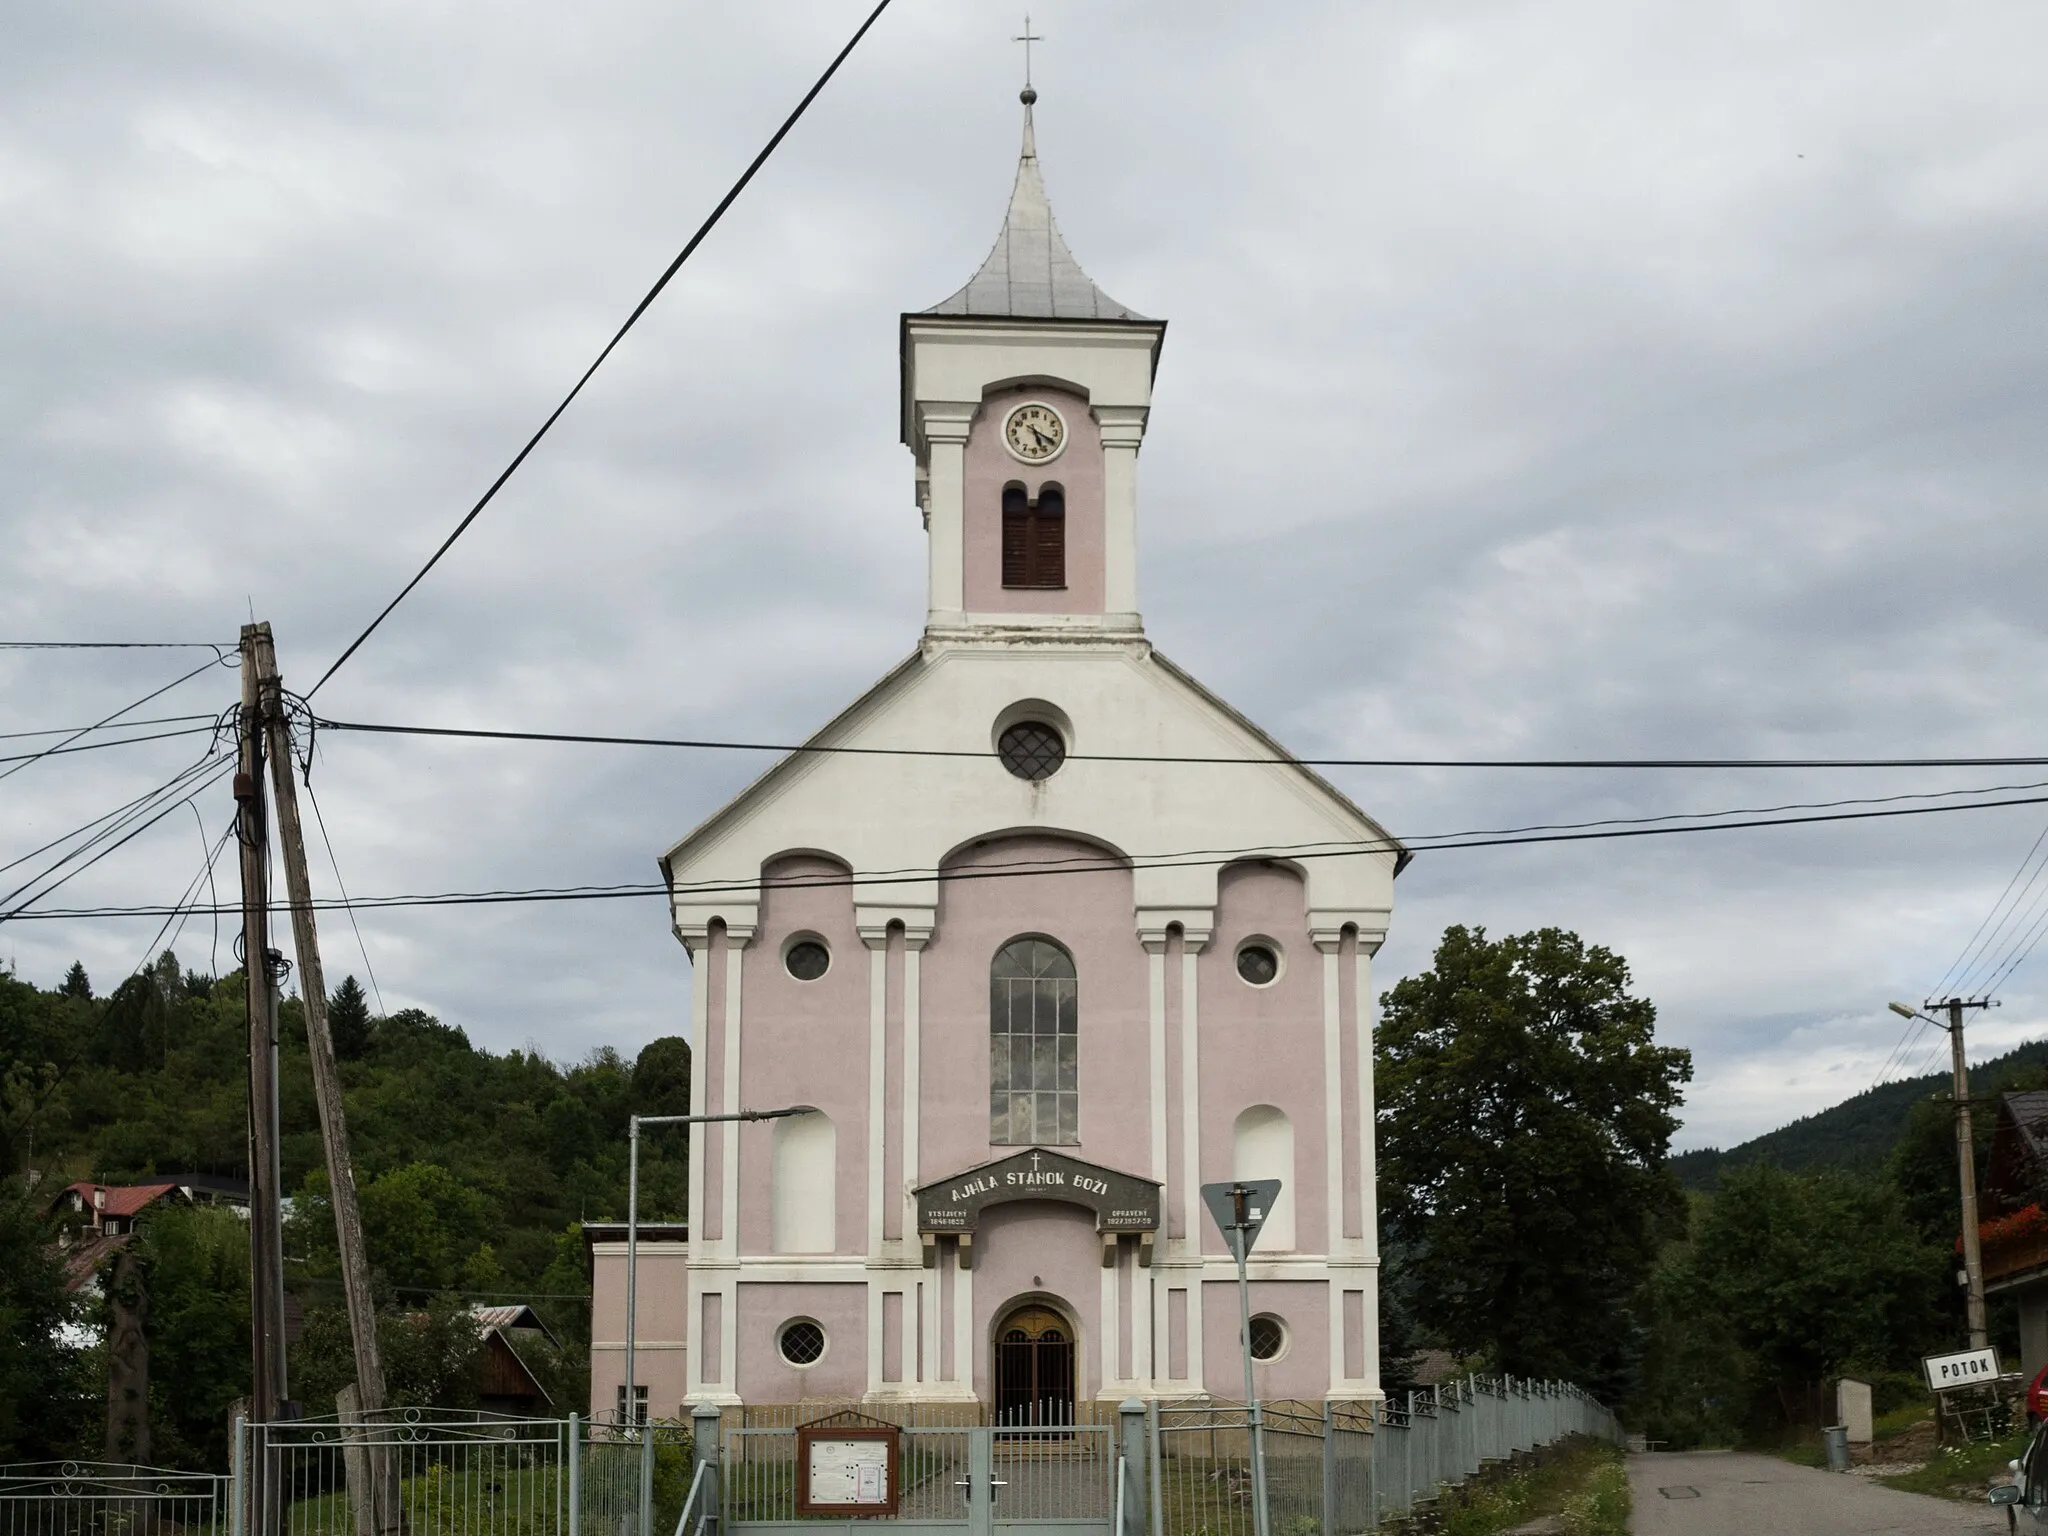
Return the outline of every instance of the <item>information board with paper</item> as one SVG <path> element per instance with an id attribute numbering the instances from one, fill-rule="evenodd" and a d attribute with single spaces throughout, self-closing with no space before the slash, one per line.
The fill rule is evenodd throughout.
<path id="1" fill-rule="evenodd" d="M 799 1514 L 894 1515 L 896 1503 L 896 1429 L 875 1427 L 805 1426 L 799 1432 L 802 1474 Z"/>

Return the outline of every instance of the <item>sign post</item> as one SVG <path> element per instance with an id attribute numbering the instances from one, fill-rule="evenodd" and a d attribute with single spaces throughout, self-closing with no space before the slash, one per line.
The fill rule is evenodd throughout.
<path id="1" fill-rule="evenodd" d="M 1246 1408 L 1251 1444 L 1255 1536 L 1271 1536 L 1266 1481 L 1265 1451 L 1261 1408 L 1255 1392 L 1247 1263 L 1250 1250 L 1281 1191 L 1281 1180 L 1263 1179 L 1204 1184 L 1201 1192 L 1207 1208 L 1231 1247 L 1237 1268 Z"/>

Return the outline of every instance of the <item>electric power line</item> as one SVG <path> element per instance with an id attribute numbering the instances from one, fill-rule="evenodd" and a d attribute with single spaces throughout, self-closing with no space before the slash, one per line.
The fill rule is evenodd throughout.
<path id="1" fill-rule="evenodd" d="M 1066 755 L 1066 762 L 1115 762 L 1173 765 L 1500 769 L 1872 769 L 1958 767 L 2048 767 L 2048 756 L 1794 759 L 1708 758 L 1530 759 L 1246 757 L 1073 752 Z M 496 730 L 341 721 L 317 716 L 313 722 L 318 729 L 345 732 L 499 741 L 651 747 L 674 749 L 767 752 L 791 755 L 829 755 L 995 759 L 1001 754 L 989 749 L 866 746 Z"/>
<path id="2" fill-rule="evenodd" d="M 26 763 L 50 756 L 72 754 L 206 733 L 214 729 L 209 723 L 175 730 L 72 745 L 59 744 L 39 752 L 4 756 L 0 756 L 0 763 L 13 762 Z"/>
<path id="3" fill-rule="evenodd" d="M 350 902 L 333 847 L 309 773 L 303 773 L 302 778 L 336 881 L 342 905 L 349 918 L 380 1015 L 387 1012 L 354 907 Z"/>
<path id="4" fill-rule="evenodd" d="M 121 721 L 122 728 L 140 728 L 146 726 L 215 720 L 218 716 L 211 714 L 189 714 L 164 717 L 153 717 L 140 720 Z M 82 731 L 91 731 L 94 727 L 82 727 L 45 728 L 41 729 L 9 732 L 0 732 L 0 740 L 11 740 L 42 736 L 61 735 L 74 735 Z"/>
<path id="5" fill-rule="evenodd" d="M 344 665 L 398 605 L 412 592 L 483 511 L 522 464 L 728 210 L 891 2 L 879 2 L 637 305 L 571 389 L 416 574 L 325 671 L 308 692 L 308 698 Z"/>
<path id="6" fill-rule="evenodd" d="M 0 779 L 5 779 L 34 762 L 64 749 L 83 736 L 106 727 L 131 711 L 224 662 L 224 658 L 217 654 L 214 659 L 158 688 L 92 725 L 81 729 L 53 746 L 16 762 L 14 766 L 0 772 Z"/>
<path id="7" fill-rule="evenodd" d="M 237 646 L 206 642 L 16 641 L 0 641 L 0 650 L 92 650 L 115 649 L 211 649 L 218 657 L 235 650 Z"/>
<path id="8" fill-rule="evenodd" d="M 1403 845 L 1393 840 L 1370 840 L 1285 849 L 1206 850 L 1132 858 L 1107 855 L 1032 862 L 1022 867 L 850 873 L 788 879 L 707 881 L 676 886 L 639 882 L 605 886 L 553 887 L 356 898 L 353 907 L 375 909 L 648 898 L 658 896 L 748 894 L 769 886 L 788 889 L 862 887 L 928 881 L 940 883 L 1059 874 L 1178 867 L 1264 857 L 1294 861 L 1398 852 Z M 1684 826 L 1642 826 L 1515 835 L 1462 836 L 1450 833 L 1413 851 L 1433 852 L 1702 833 L 1915 816 L 2048 803 L 2048 795 L 2016 799 L 1724 821 Z M 166 906 L 108 906 L 19 914 L 24 920 L 165 915 Z M 315 910 L 335 910 L 342 902 L 315 900 Z M 289 905 L 272 904 L 275 911 L 289 911 Z M 0 922 L 17 914 L 0 914 Z"/>

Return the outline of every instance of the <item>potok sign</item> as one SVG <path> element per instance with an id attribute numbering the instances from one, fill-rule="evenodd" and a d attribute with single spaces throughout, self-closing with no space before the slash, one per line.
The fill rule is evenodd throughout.
<path id="1" fill-rule="evenodd" d="M 1985 1348 L 1958 1353 L 1925 1357 L 1923 1364 L 1930 1390 L 1939 1393 L 1961 1387 L 1994 1383 L 1999 1378 L 2000 1368 L 1996 1349 Z"/>

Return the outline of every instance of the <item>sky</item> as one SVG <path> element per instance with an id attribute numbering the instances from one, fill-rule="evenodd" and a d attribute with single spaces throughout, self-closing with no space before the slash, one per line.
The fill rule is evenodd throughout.
<path id="1" fill-rule="evenodd" d="M 1482 757 L 2013 755 L 2046 751 L 2048 240 L 2048 10 L 2022 0 L 1682 5 L 1666 0 L 1238 4 L 1035 0 L 1038 144 L 1062 233 L 1106 292 L 1170 323 L 1140 475 L 1142 608 L 1158 646 L 1303 755 Z M 859 22 L 866 0 L 751 5 L 367 3 L 341 8 L 166 0 L 146 7 L 11 7 L 0 68 L 0 640 L 233 640 L 252 615 L 272 622 L 287 687 L 309 688 L 499 473 Z M 896 0 L 754 183 L 490 510 L 316 699 L 332 718 L 572 731 L 799 740 L 912 649 L 923 617 L 924 551 L 896 415 L 897 315 L 947 296 L 979 265 L 1000 223 L 1018 152 L 1021 8 L 978 0 Z M 1890 821 L 1422 856 L 1402 875 L 1379 983 L 1424 969 L 1445 926 L 1568 927 L 1619 952 L 1696 1069 L 1679 1146 L 1728 1145 L 1871 1086 L 1902 1036 L 1884 1003 L 1933 991 L 2048 823 L 2043 805 Z M 761 769 L 760 756 L 321 735 L 311 785 L 352 895 L 650 880 L 655 857 Z M 689 970 L 657 900 L 372 913 L 322 924 L 329 975 L 373 975 L 384 1008 L 426 1007 L 495 1049 L 527 1045 L 562 1061 L 687 1030 Z M 1959 768 L 1852 772 L 1352 770 L 1331 775 L 1384 826 L 1409 834 L 2048 781 L 2048 770 Z M 206 750 L 199 734 L 32 763 L 0 783 L 0 863 L 164 782 Z M 0 651 L 0 731 L 90 724 L 206 661 L 204 651 Z M 172 901 L 191 886 L 233 806 L 223 782 L 75 879 L 48 903 Z M 123 918 L 0 924 L 0 960 L 45 986 L 82 958 L 101 992 L 148 958 L 157 922 Z M 1979 1059 L 2048 1028 L 2048 946 L 1969 1025 Z M 212 714 L 234 701 L 235 673 L 208 668 L 135 715 Z M 196 917 L 173 940 L 187 966 L 231 969 L 232 928 Z M 1908 1065 L 1945 1054 L 1923 1029 Z M 315 887 L 336 888 L 316 834 Z"/>

